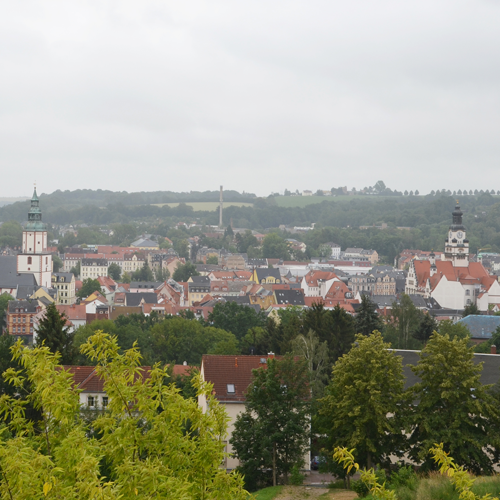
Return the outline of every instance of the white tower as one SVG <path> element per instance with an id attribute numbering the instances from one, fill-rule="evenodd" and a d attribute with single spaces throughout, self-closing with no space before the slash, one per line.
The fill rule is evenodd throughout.
<path id="1" fill-rule="evenodd" d="M 17 273 L 29 273 L 34 275 L 38 285 L 49 288 L 51 287 L 52 263 L 52 255 L 47 250 L 47 232 L 45 224 L 42 221 L 42 214 L 39 205 L 39 201 L 35 187 L 31 202 L 31 206 L 28 215 L 28 222 L 23 232 L 22 247 L 22 253 L 18 254 L 17 259 Z"/>
<path id="2" fill-rule="evenodd" d="M 454 211 L 452 212 L 453 218 L 453 222 L 449 229 L 448 237 L 445 241 L 445 249 L 444 260 L 452 262 L 454 267 L 468 267 L 469 263 L 469 241 L 466 237 L 465 227 L 462 223 L 463 212 L 461 211 L 457 199 L 457 204 Z"/>

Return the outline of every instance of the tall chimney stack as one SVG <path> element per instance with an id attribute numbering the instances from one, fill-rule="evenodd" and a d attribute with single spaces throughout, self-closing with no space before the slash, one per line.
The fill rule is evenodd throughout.
<path id="1" fill-rule="evenodd" d="M 219 227 L 222 228 L 223 226 L 223 221 L 222 217 L 223 213 L 223 187 L 221 184 L 220 189 L 220 200 L 219 219 Z"/>

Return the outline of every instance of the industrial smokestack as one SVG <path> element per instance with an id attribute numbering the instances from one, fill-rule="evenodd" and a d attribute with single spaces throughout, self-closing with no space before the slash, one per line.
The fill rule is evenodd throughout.
<path id="1" fill-rule="evenodd" d="M 223 187 L 221 184 L 220 189 L 220 201 L 219 220 L 219 227 L 222 228 L 223 224 L 223 217 L 222 219 L 223 211 Z"/>

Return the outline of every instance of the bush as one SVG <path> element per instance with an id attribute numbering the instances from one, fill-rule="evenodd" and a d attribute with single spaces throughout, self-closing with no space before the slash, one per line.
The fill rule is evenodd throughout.
<path id="1" fill-rule="evenodd" d="M 363 498 L 368 497 L 370 491 L 368 485 L 361 480 L 351 481 L 351 489 L 357 493 L 358 497 Z M 385 470 L 379 468 L 375 470 L 375 475 L 378 483 L 383 484 L 387 482 L 387 478 L 386 475 Z"/>
<path id="2" fill-rule="evenodd" d="M 304 475 L 300 473 L 300 470 L 298 465 L 294 465 L 292 468 L 290 476 L 290 484 L 296 486 L 302 485 L 305 477 Z"/>
<path id="3" fill-rule="evenodd" d="M 411 466 L 400 466 L 398 470 L 391 473 L 390 478 L 390 489 L 397 490 L 403 488 L 407 488 L 412 491 L 416 491 L 418 484 L 418 478 L 415 472 Z"/>

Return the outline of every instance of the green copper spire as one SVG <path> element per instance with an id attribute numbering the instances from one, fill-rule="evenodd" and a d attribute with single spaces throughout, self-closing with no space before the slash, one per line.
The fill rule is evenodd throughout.
<path id="1" fill-rule="evenodd" d="M 28 223 L 26 226 L 26 230 L 37 231 L 45 231 L 46 227 L 42 220 L 42 215 L 41 210 L 39 206 L 39 200 L 35 187 L 31 201 L 31 205 L 30 209 L 28 213 Z"/>

